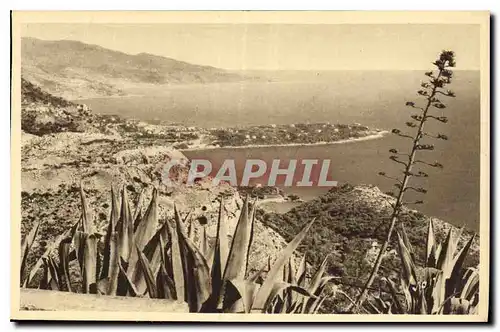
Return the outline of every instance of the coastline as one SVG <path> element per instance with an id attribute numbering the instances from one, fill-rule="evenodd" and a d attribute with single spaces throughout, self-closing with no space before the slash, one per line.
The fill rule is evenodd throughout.
<path id="1" fill-rule="evenodd" d="M 276 144 L 271 144 L 267 145 L 259 144 L 240 146 L 225 146 L 223 147 L 206 144 L 206 145 L 201 144 L 190 147 L 186 149 L 179 149 L 179 151 L 200 151 L 205 150 L 228 149 L 242 149 L 255 148 L 278 147 L 291 147 L 298 146 L 296 147 L 309 146 L 317 146 L 337 144 L 342 144 L 351 143 L 370 140 L 379 139 L 384 137 L 391 132 L 386 130 L 382 130 L 374 134 L 363 137 L 356 138 L 352 138 L 330 142 L 303 143 Z"/>

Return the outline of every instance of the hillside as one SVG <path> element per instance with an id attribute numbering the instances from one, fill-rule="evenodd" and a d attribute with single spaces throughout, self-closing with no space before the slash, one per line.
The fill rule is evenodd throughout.
<path id="1" fill-rule="evenodd" d="M 88 98 L 100 96 L 112 96 L 133 94 L 159 85 L 172 84 L 192 84 L 239 81 L 247 78 L 246 77 L 217 68 L 192 64 L 165 57 L 144 53 L 133 55 L 75 41 L 66 40 L 54 41 L 48 41 L 31 38 L 22 38 L 22 75 L 27 79 L 53 94 L 69 99 Z"/>
<path id="2" fill-rule="evenodd" d="M 376 255 L 386 236 L 392 211 L 389 202 L 393 203 L 394 199 L 381 192 L 377 187 L 368 185 L 352 186 L 347 184 L 340 187 L 333 188 L 325 194 L 313 200 L 304 203 L 284 214 L 269 213 L 261 210 L 257 214 L 264 224 L 279 233 L 288 241 L 311 219 L 317 218 L 309 234 L 298 249 L 305 253 L 312 264 L 320 264 L 324 257 L 331 255 L 329 259 L 328 270 L 330 274 L 341 277 L 341 281 L 354 297 L 358 288 L 367 278 Z M 433 220 L 436 235 L 442 242 L 450 225 L 436 218 L 429 217 L 417 211 L 405 207 L 402 211 L 398 220 L 403 224 L 415 251 L 417 261 L 422 262 L 422 258 L 425 254 L 425 248 L 429 218 Z M 389 246 L 387 255 L 382 265 L 380 275 L 396 277 L 400 270 L 400 262 L 396 252 L 396 242 Z M 476 242 L 473 246 L 465 264 L 467 266 L 475 266 L 479 264 L 479 239 L 476 235 Z M 472 232 L 464 230 L 460 237 L 462 246 L 471 237 Z M 458 229 L 453 233 L 458 236 Z"/>

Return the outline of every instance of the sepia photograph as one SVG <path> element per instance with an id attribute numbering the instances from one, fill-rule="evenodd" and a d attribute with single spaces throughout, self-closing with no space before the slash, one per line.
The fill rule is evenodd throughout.
<path id="1" fill-rule="evenodd" d="M 11 208 L 11 320 L 290 322 L 488 322 L 490 260 L 490 105 L 489 13 L 485 11 L 455 12 L 281 12 L 277 11 L 181 12 L 18 11 L 12 13 Z"/>

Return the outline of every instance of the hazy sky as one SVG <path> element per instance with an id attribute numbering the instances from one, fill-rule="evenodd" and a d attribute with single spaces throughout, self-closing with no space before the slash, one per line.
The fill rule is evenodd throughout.
<path id="1" fill-rule="evenodd" d="M 378 69 L 398 70 L 403 69 L 427 69 L 441 49 L 450 49 L 457 53 L 457 69 L 479 69 L 479 25 L 426 25 L 408 24 L 404 25 L 330 24 L 287 25 L 281 24 L 153 24 L 149 25 L 97 24 L 30 24 L 23 27 L 22 35 L 48 40 L 77 40 L 132 54 L 146 52 L 198 64 L 208 65 L 229 69 L 246 69 L 319 70 L 350 69 L 355 70 Z"/>

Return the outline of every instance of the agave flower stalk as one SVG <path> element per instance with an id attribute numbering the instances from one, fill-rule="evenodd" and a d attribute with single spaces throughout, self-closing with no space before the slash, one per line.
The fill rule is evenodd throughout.
<path id="1" fill-rule="evenodd" d="M 446 107 L 437 97 L 443 96 L 454 97 L 454 93 L 448 90 L 443 90 L 444 87 L 451 82 L 452 71 L 447 68 L 455 67 L 454 53 L 451 51 L 443 51 L 437 60 L 433 63 L 437 68 L 437 76 L 431 71 L 424 74 L 429 77 L 429 81 L 421 84 L 422 88 L 417 93 L 425 98 L 425 107 L 419 107 L 413 102 L 407 102 L 406 106 L 420 111 L 420 114 L 413 115 L 411 118 L 417 122 L 407 122 L 406 125 L 411 128 L 417 128 L 414 136 L 403 133 L 398 129 L 394 129 L 392 132 L 401 137 L 412 139 L 412 146 L 406 161 L 402 160 L 394 148 L 389 151 L 394 154 L 389 158 L 395 162 L 401 164 L 404 168 L 402 181 L 398 179 L 395 186 L 398 190 L 395 203 L 392 206 L 393 210 L 389 227 L 384 243 L 381 247 L 376 260 L 369 277 L 362 291 L 355 302 L 354 309 L 358 311 L 365 300 L 369 290 L 376 277 L 384 255 L 389 244 L 400 213 L 404 202 L 403 200 L 405 192 L 414 187 L 409 187 L 409 182 L 412 176 L 424 176 L 422 172 L 414 174 L 412 171 L 416 164 L 425 162 L 416 159 L 417 151 L 429 150 L 433 150 L 435 146 L 427 144 L 422 144 L 421 140 L 425 136 L 429 136 L 424 130 L 425 123 L 430 119 L 445 123 L 448 118 L 441 116 L 437 116 L 430 114 L 431 108 L 442 109 Z M 437 162 L 433 164 L 427 163 L 425 164 L 435 167 L 443 166 Z M 437 134 L 440 139 L 447 139 L 447 135 Z M 418 187 L 417 192 L 425 193 L 425 189 Z M 385 176 L 383 172 L 380 175 Z"/>

